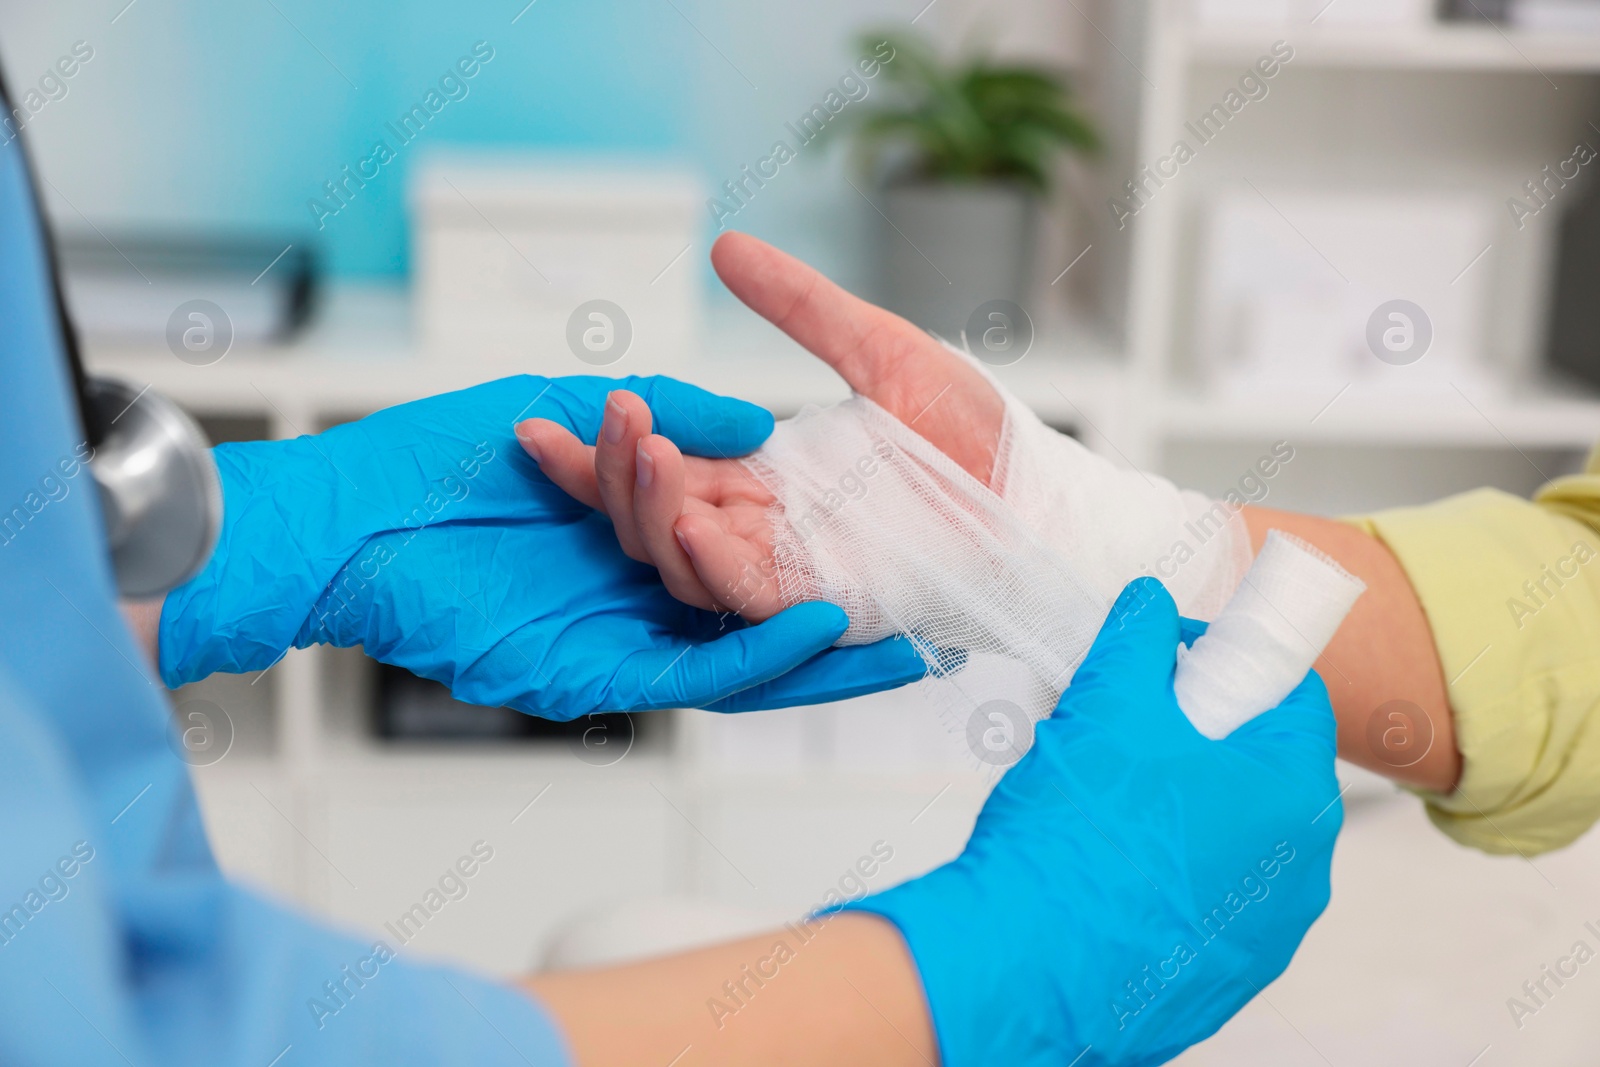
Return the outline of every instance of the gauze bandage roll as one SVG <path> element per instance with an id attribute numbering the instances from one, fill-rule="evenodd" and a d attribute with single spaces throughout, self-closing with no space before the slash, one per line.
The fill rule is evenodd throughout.
<path id="1" fill-rule="evenodd" d="M 1007 404 L 991 486 L 984 485 L 898 419 L 860 395 L 826 409 L 811 408 L 779 425 L 765 446 L 744 462 L 777 499 L 772 509 L 776 578 L 783 601 L 828 600 L 843 606 L 852 621 L 840 644 L 867 643 L 898 632 L 915 640 L 938 677 L 951 654 L 1016 663 L 1025 676 L 1006 693 L 1031 720 L 1048 716 L 1126 582 L 1151 572 L 1163 581 L 1186 616 L 1210 620 L 1226 604 L 1250 562 L 1248 535 L 1235 509 L 1141 472 L 1120 470 L 1076 441 L 1047 427 L 1024 405 L 992 382 Z M 945 703 L 977 706 L 990 697 L 956 678 L 948 680 L 959 698 Z M 1241 706 L 1259 704 L 1262 692 L 1237 693 Z"/>
<path id="2" fill-rule="evenodd" d="M 1179 705 L 1200 733 L 1214 739 L 1225 737 L 1240 725 L 1280 703 L 1306 675 L 1366 586 L 1322 552 L 1281 531 L 1271 530 L 1257 558 L 1226 607 L 1189 649 L 1180 649 L 1174 685 Z"/>

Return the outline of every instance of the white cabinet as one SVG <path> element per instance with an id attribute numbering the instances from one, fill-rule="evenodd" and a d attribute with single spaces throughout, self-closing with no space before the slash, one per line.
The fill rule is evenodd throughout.
<path id="1" fill-rule="evenodd" d="M 542 373 L 571 373 L 572 355 L 598 368 L 616 364 L 632 352 L 665 366 L 683 361 L 699 328 L 699 264 L 688 257 L 704 218 L 704 194 L 692 178 L 664 169 L 537 165 L 505 156 L 465 157 L 458 154 L 433 160 L 413 183 L 417 314 L 423 351 L 433 360 L 497 364 Z"/>

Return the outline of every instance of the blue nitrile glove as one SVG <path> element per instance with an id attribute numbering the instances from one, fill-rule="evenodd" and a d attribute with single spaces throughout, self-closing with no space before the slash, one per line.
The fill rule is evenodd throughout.
<path id="1" fill-rule="evenodd" d="M 1335 723 L 1324 687 L 1314 672 L 1279 706 L 1215 742 L 1197 733 L 1177 706 L 1172 686 L 1181 622 L 1169 593 L 1153 578 L 1141 578 L 1126 587 L 1053 716 L 1037 725 L 1033 749 L 996 785 L 960 858 L 926 875 L 851 906 L 886 917 L 901 930 L 919 969 L 946 1067 L 978 1065 L 1137 1065 L 1162 1063 L 1211 1034 L 1284 969 L 1306 931 L 1328 902 L 1331 852 L 1343 816 L 1334 769 Z M 1204 627 L 1185 623 L 1183 637 L 1191 641 Z"/>
<path id="2" fill-rule="evenodd" d="M 828 649 L 849 625 L 844 610 L 820 601 L 793 606 L 759 625 L 682 604 L 665 591 L 654 568 L 625 556 L 606 517 L 572 500 L 565 509 L 516 522 L 452 522 L 416 531 L 398 531 L 373 538 L 335 578 L 295 641 L 297 648 L 316 643 L 363 647 L 368 655 L 443 683 L 460 699 L 489 706 L 503 705 L 551 719 L 570 719 L 590 712 L 709 706 L 718 711 L 740 711 L 841 699 L 920 679 L 927 670 L 909 641 L 896 638 L 870 645 Z"/>
<path id="3" fill-rule="evenodd" d="M 719 633 L 715 616 L 672 605 L 656 578 L 615 551 L 614 533 L 588 521 L 590 512 L 548 481 L 514 439 L 513 424 L 531 417 L 551 418 L 592 444 L 610 391 L 628 388 L 649 403 L 657 430 L 693 455 L 742 455 L 761 445 L 774 425 L 766 410 L 669 379 L 519 376 L 387 409 L 356 422 L 292 440 L 219 445 L 214 451 L 223 482 L 224 523 L 216 552 L 202 574 L 167 596 L 160 623 L 159 650 L 162 680 L 174 687 L 218 671 L 264 670 L 293 643 L 365 643 L 372 654 L 418 673 L 459 684 L 458 697 L 480 703 L 509 703 L 559 718 L 626 706 L 660 706 L 650 694 L 680 692 L 710 702 L 766 681 L 826 650 L 845 627 L 842 611 L 811 605 L 716 645 L 690 650 Z M 747 698 L 764 706 L 813 702 L 899 685 L 922 675 L 921 663 L 904 641 L 826 653 L 800 677 L 779 680 Z M 577 659 L 570 634 L 556 656 L 553 643 L 571 624 L 599 616 L 616 625 L 581 629 L 592 643 Z M 499 657 L 483 655 L 498 627 L 517 635 Z M 488 590 L 492 600 L 464 600 L 465 587 Z"/>

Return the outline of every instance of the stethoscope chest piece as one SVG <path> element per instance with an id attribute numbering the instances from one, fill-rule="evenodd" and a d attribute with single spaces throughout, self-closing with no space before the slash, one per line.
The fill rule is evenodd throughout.
<path id="1" fill-rule="evenodd" d="M 90 466 L 100 492 L 119 594 L 127 598 L 152 598 L 188 581 L 203 568 L 213 551 L 222 521 L 222 497 L 219 477 L 205 435 L 188 415 L 170 401 L 151 390 L 139 390 L 119 379 L 93 376 L 87 383 L 88 416 L 101 428 L 101 440 Z"/>

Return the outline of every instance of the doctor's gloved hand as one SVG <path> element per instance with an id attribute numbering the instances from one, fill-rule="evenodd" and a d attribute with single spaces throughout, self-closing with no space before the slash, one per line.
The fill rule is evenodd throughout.
<path id="1" fill-rule="evenodd" d="M 800 603 L 758 625 L 686 605 L 668 594 L 654 569 L 625 557 L 604 517 L 571 500 L 564 511 L 533 520 L 456 522 L 378 535 L 361 548 L 320 598 L 294 644 L 362 645 L 368 655 L 445 684 L 461 701 L 506 707 L 561 721 L 596 712 L 688 707 L 741 711 L 835 700 L 919 680 L 927 669 L 909 641 L 894 638 L 869 645 L 831 649 L 849 624 L 844 610 L 826 602 Z"/>
<path id="2" fill-rule="evenodd" d="M 920 660 L 900 641 L 849 657 L 830 651 L 792 676 L 772 678 L 824 651 L 845 627 L 843 613 L 829 605 L 804 605 L 772 631 L 730 633 L 711 613 L 661 610 L 665 590 L 647 588 L 608 532 L 589 530 L 588 511 L 542 475 L 514 438 L 513 425 L 532 416 L 550 420 L 593 442 L 611 391 L 624 388 L 643 398 L 662 434 L 693 455 L 742 455 L 761 445 L 774 425 L 766 410 L 669 379 L 517 376 L 394 407 L 314 436 L 217 446 L 214 452 L 223 484 L 224 522 L 216 551 L 201 575 L 168 595 L 160 616 L 158 648 L 162 680 L 173 687 L 218 671 L 265 670 L 294 643 L 363 643 L 371 655 L 454 685 L 461 700 L 514 706 L 556 717 L 668 704 L 670 695 L 709 703 L 738 693 L 733 708 L 812 702 L 903 684 L 923 674 Z M 590 644 L 576 657 L 579 635 Z"/>
<path id="3" fill-rule="evenodd" d="M 1313 671 L 1283 703 L 1216 742 L 1197 733 L 1177 705 L 1172 686 L 1181 622 L 1170 595 L 1156 579 L 1142 578 L 1126 587 L 1053 716 L 1036 725 L 1033 748 L 1001 779 L 982 811 L 963 855 L 941 869 L 850 906 L 885 917 L 900 929 L 920 973 L 945 1065 L 1138 1065 L 1162 1063 L 1213 1033 L 1280 973 L 1328 901 L 1332 847 L 1343 817 L 1334 769 L 1335 724 L 1323 684 Z M 1182 638 L 1190 641 L 1203 627 L 1183 621 Z"/>

